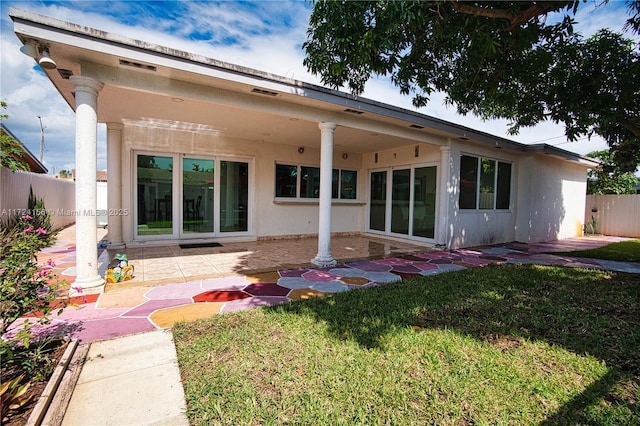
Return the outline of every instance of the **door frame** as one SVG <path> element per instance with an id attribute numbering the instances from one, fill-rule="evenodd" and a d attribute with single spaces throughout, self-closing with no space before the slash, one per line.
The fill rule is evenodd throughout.
<path id="1" fill-rule="evenodd" d="M 174 153 L 158 151 L 138 150 L 132 150 L 132 158 L 133 180 L 132 184 L 133 236 L 133 241 L 148 241 L 173 239 L 179 240 L 238 237 L 245 237 L 253 235 L 253 223 L 255 191 L 254 174 L 254 159 L 250 157 L 227 155 L 219 155 Z M 171 157 L 173 162 L 172 175 L 172 233 L 157 235 L 138 235 L 138 229 L 139 216 L 138 209 L 138 174 L 137 159 L 139 155 Z M 183 206 L 183 162 L 183 158 L 190 158 L 214 161 L 214 232 L 198 233 L 184 233 L 183 228 L 184 219 Z M 247 231 L 220 232 L 220 165 L 222 161 L 246 163 L 248 168 L 247 209 Z"/>
<path id="2" fill-rule="evenodd" d="M 367 206 L 365 214 L 365 232 L 378 235 L 402 239 L 432 243 L 436 242 L 438 230 L 440 195 L 440 178 L 439 169 L 441 165 L 437 162 L 420 163 L 372 168 L 367 170 Z M 435 167 L 436 188 L 434 212 L 434 237 L 432 238 L 417 236 L 413 236 L 413 222 L 415 194 L 415 168 Z M 393 170 L 406 170 L 410 169 L 410 189 L 408 225 L 408 234 L 404 234 L 395 232 L 391 232 L 392 198 L 393 184 Z M 371 175 L 376 172 L 387 172 L 386 186 L 385 213 L 385 231 L 371 229 L 370 225 L 371 203 Z"/>

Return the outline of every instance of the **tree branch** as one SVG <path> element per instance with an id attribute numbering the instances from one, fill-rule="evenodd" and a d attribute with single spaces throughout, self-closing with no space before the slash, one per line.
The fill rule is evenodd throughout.
<path id="1" fill-rule="evenodd" d="M 638 138 L 640 138 L 640 127 L 628 120 L 621 120 L 620 119 L 619 124 L 628 130 Z"/>
<path id="2" fill-rule="evenodd" d="M 551 11 L 562 9 L 565 5 L 564 2 L 548 2 L 534 3 L 528 8 L 514 15 L 503 9 L 498 9 L 476 6 L 456 0 L 452 0 L 450 5 L 457 11 L 464 14 L 491 18 L 496 19 L 503 19 L 509 21 L 510 25 L 505 31 L 510 31 L 519 24 L 524 23 L 536 16 L 543 15 Z"/>

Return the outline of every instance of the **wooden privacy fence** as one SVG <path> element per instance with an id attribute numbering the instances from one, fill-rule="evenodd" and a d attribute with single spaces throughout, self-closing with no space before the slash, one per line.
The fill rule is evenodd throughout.
<path id="1" fill-rule="evenodd" d="M 14 173 L 5 168 L 0 168 L 0 219 L 6 220 L 9 215 L 27 208 L 28 204 L 29 188 L 32 187 L 34 195 L 38 198 L 43 198 L 46 210 L 51 214 L 52 224 L 57 227 L 63 227 L 75 223 L 76 212 L 75 207 L 75 182 L 56 178 L 52 176 L 21 171 Z"/>
<path id="2" fill-rule="evenodd" d="M 633 194 L 629 195 L 587 195 L 586 199 L 585 214 L 585 225 L 590 223 L 594 217 L 597 225 L 596 232 L 601 234 L 614 236 L 640 238 L 640 194 Z"/>

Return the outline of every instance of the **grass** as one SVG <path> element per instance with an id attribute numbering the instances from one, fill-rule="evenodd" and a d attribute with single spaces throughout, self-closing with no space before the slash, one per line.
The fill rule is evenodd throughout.
<path id="1" fill-rule="evenodd" d="M 590 270 L 535 266 L 496 265 L 433 276 L 410 279 L 394 284 L 343 293 L 272 307 L 216 316 L 207 320 L 177 324 L 173 329 L 191 425 L 311 424 L 318 425 L 387 424 L 640 424 L 640 276 Z"/>
<path id="2" fill-rule="evenodd" d="M 589 250 L 558 253 L 551 253 L 554 254 L 562 254 L 575 257 L 580 257 L 600 259 L 616 261 L 635 262 L 640 262 L 640 239 L 631 240 L 609 244 L 599 248 Z"/>

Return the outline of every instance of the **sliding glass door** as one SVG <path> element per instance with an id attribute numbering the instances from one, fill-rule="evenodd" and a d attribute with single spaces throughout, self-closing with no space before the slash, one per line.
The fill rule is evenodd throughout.
<path id="1" fill-rule="evenodd" d="M 410 198 L 411 180 L 411 169 L 392 170 L 391 201 L 392 205 L 391 216 L 391 233 L 395 233 L 409 235 Z"/>
<path id="2" fill-rule="evenodd" d="M 183 189 L 182 196 L 182 234 L 214 233 L 214 161 L 210 159 L 185 158 L 184 157 L 182 162 L 183 163 L 182 174 Z"/>
<path id="3" fill-rule="evenodd" d="M 370 193 L 368 230 L 372 232 L 403 237 L 435 239 L 437 171 L 437 166 L 409 166 L 405 168 L 396 168 L 370 172 Z M 387 176 L 392 178 L 387 186 Z"/>
<path id="4" fill-rule="evenodd" d="M 386 209 L 387 187 L 387 171 L 377 171 L 370 174 L 370 193 L 369 216 L 369 229 L 377 231 L 385 231 L 386 227 Z"/>
<path id="5" fill-rule="evenodd" d="M 249 186 L 248 173 L 248 163 L 243 162 L 225 161 L 220 161 L 220 233 L 239 232 L 248 231 L 248 190 Z"/>
<path id="6" fill-rule="evenodd" d="M 412 220 L 412 235 L 431 239 L 435 238 L 435 217 L 436 199 L 437 171 L 435 166 L 430 167 L 422 167 L 414 169 L 414 174 Z"/>
<path id="7" fill-rule="evenodd" d="M 142 236 L 173 235 L 173 230 L 173 166 L 174 162 L 172 157 L 152 155 L 137 155 L 137 235 Z"/>
<path id="8" fill-rule="evenodd" d="M 235 161 L 213 158 L 199 158 L 194 156 L 168 155 L 153 155 L 138 153 L 135 158 L 136 166 L 136 237 L 143 239 L 211 237 L 236 233 L 242 234 L 249 232 L 249 181 L 250 164 L 246 161 Z"/>

